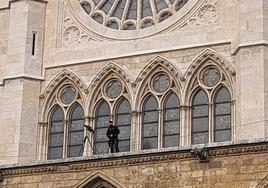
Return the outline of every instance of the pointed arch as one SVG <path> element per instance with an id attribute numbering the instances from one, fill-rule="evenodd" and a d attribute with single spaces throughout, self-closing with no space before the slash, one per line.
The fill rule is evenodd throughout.
<path id="1" fill-rule="evenodd" d="M 131 91 L 132 87 L 133 80 L 131 76 L 125 69 L 113 62 L 110 62 L 103 66 L 101 70 L 99 70 L 92 80 L 89 87 L 90 92 L 85 105 L 89 107 L 88 112 L 85 112 L 91 116 L 93 115 L 93 108 L 89 108 L 95 106 L 94 102 L 96 101 L 102 85 L 110 79 L 114 78 L 119 80 L 123 85 L 126 89 L 129 96 L 129 101 L 131 105 L 132 103 L 132 94 L 133 92 Z"/>
<path id="2" fill-rule="evenodd" d="M 66 82 L 66 84 L 74 86 L 74 87 L 81 96 L 82 101 L 84 102 L 85 100 L 85 96 L 88 92 L 87 86 L 86 85 L 82 79 L 76 74 L 70 70 L 68 69 L 64 69 L 61 71 L 53 77 L 49 83 L 45 88 L 43 92 L 40 95 L 41 100 L 42 98 L 42 106 L 41 113 L 40 122 L 46 122 L 46 120 L 48 116 L 48 109 L 50 108 L 51 104 L 50 104 L 53 99 L 53 96 L 56 95 L 57 90 L 58 92 L 59 87 L 62 83 Z"/>
<path id="3" fill-rule="evenodd" d="M 142 97 L 143 96 L 146 85 L 145 83 L 149 80 L 151 80 L 147 78 L 151 77 L 159 72 L 163 72 L 167 73 L 168 76 L 171 77 L 175 84 L 178 89 L 179 97 L 181 96 L 182 86 L 181 82 L 182 80 L 182 74 L 180 70 L 175 66 L 175 62 L 172 62 L 172 60 L 169 60 L 164 57 L 160 56 L 156 56 L 156 57 L 149 61 L 147 64 L 140 73 L 136 79 L 135 84 L 137 89 L 135 99 L 135 105 L 134 105 L 136 109 L 139 109 Z"/>
<path id="4" fill-rule="evenodd" d="M 209 48 L 207 49 L 206 49 L 202 52 L 195 58 L 194 59 L 189 67 L 183 76 L 183 80 L 185 80 L 189 78 L 190 76 L 191 75 L 196 72 L 196 70 L 200 68 L 200 66 L 201 66 L 209 60 L 211 60 L 216 64 L 219 66 L 231 76 L 234 76 L 236 73 L 235 69 L 232 63 L 231 63 L 224 57 L 215 51 Z"/>
<path id="5" fill-rule="evenodd" d="M 96 172 L 95 174 L 94 172 L 91 176 L 84 178 L 84 180 L 74 187 L 81 188 L 93 187 L 94 185 L 98 185 L 98 183 L 102 183 L 103 182 L 107 184 L 113 188 L 121 188 L 125 187 L 123 186 L 117 182 L 117 181 L 112 178 L 107 176 L 101 172 Z"/>
<path id="6" fill-rule="evenodd" d="M 215 51 L 211 49 L 206 49 L 197 56 L 193 61 L 185 73 L 182 79 L 186 81 L 185 88 L 183 95 L 186 98 L 182 99 L 185 103 L 187 105 L 191 99 L 190 97 L 192 92 L 194 91 L 196 86 L 194 85 L 197 79 L 198 81 L 198 76 L 203 69 L 204 68 L 208 66 L 215 66 L 224 76 L 226 81 L 225 81 L 228 86 L 229 91 L 231 94 L 231 96 L 234 96 L 234 81 L 236 72 L 234 67 L 232 63 L 231 63 L 224 57 Z"/>

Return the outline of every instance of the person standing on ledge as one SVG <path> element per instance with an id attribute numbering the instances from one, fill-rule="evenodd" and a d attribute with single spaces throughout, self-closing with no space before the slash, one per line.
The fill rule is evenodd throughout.
<path id="1" fill-rule="evenodd" d="M 118 152 L 119 152 L 119 148 L 118 145 L 119 143 L 118 136 L 120 133 L 120 131 L 117 126 L 114 126 L 113 121 L 110 120 L 109 123 L 109 127 L 108 127 L 106 135 L 109 139 L 108 143 L 111 153 Z"/>

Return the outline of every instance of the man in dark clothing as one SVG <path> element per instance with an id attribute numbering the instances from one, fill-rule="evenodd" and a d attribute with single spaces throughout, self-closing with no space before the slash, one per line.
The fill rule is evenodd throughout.
<path id="1" fill-rule="evenodd" d="M 119 152 L 118 144 L 119 140 L 118 139 L 118 135 L 120 134 L 120 130 L 118 129 L 119 128 L 113 125 L 113 121 L 109 121 L 109 127 L 108 127 L 106 135 L 109 139 L 108 144 L 110 148 L 111 152 L 111 153 L 118 152 Z"/>

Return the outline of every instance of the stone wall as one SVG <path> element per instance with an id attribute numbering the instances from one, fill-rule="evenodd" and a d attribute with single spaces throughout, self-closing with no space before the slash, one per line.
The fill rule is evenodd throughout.
<path id="1" fill-rule="evenodd" d="M 157 188 L 172 187 L 176 188 L 180 187 L 187 188 L 215 187 L 220 188 L 230 187 L 241 188 L 264 188 L 268 186 L 268 148 L 267 143 L 234 145 L 225 147 L 209 147 L 210 159 L 209 163 L 201 163 L 190 155 L 190 149 L 168 151 L 140 153 L 118 154 L 88 158 L 75 159 L 67 161 L 53 161 L 42 164 L 40 163 L 17 167 L 0 167 L 5 180 L 0 184 L 2 188 L 15 187 L 80 187 L 93 180 L 98 177 L 110 183 L 116 187 L 131 188 Z"/>

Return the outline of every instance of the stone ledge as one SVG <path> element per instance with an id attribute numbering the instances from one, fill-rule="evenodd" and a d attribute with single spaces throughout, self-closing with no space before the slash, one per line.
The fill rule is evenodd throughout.
<path id="1" fill-rule="evenodd" d="M 53 160 L 45 161 L 40 161 L 31 163 L 19 164 L 4 165 L 0 166 L 0 171 L 2 171 L 5 176 L 10 176 L 24 174 L 38 174 L 49 173 L 53 172 L 62 173 L 68 171 L 79 171 L 89 169 L 97 169 L 104 168 L 117 167 L 129 165 L 133 165 L 157 162 L 161 162 L 179 160 L 196 160 L 196 158 L 193 158 L 190 152 L 191 149 L 196 148 L 200 148 L 204 147 L 209 149 L 209 154 L 211 158 L 216 157 L 222 157 L 238 155 L 242 155 L 254 153 L 268 153 L 268 139 L 255 139 L 253 140 L 246 140 L 217 143 L 205 144 L 182 147 L 165 148 L 159 149 L 149 150 L 130 152 L 125 152 L 112 154 L 96 155 L 81 157 L 74 158 Z"/>

